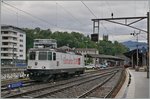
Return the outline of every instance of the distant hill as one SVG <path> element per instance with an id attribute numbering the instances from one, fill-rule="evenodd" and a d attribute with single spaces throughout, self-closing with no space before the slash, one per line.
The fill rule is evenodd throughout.
<path id="1" fill-rule="evenodd" d="M 147 48 L 147 43 L 143 42 L 139 42 L 131 41 L 124 41 L 126 42 L 122 42 L 122 44 L 129 48 L 131 50 L 136 49 L 138 43 L 138 48 L 142 48 L 143 47 Z"/>

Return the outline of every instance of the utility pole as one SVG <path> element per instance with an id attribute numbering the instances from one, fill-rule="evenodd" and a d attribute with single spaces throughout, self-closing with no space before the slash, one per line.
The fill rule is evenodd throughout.
<path id="1" fill-rule="evenodd" d="M 137 47 L 136 51 L 137 49 L 136 54 L 137 58 L 136 56 L 137 60 L 137 65 L 136 63 L 137 67 L 139 67 L 138 64 L 139 60 L 138 51 L 138 34 L 139 36 L 140 32 L 139 33 L 135 33 L 135 30 L 133 34 L 132 32 L 131 35 L 136 36 L 137 46 Z"/>
<path id="2" fill-rule="evenodd" d="M 13 53 L 12 57 L 12 61 L 13 67 L 15 65 L 14 62 L 14 43 L 13 45 L 13 51 L 12 49 Z"/>
<path id="3" fill-rule="evenodd" d="M 1 66 L 1 51 L 2 41 L 1 43 L 2 39 L 1 32 L 0 34 L 0 68 Z M 1 30 L 1 12 L 0 14 L 0 32 Z M 1 4 L 2 0 L 0 0 L 0 6 L 1 8 Z M 0 72 L 1 74 L 1 69 Z"/>
<path id="4" fill-rule="evenodd" d="M 147 61 L 147 78 L 149 78 L 149 67 L 150 57 L 149 59 L 150 55 L 150 47 L 149 49 L 150 44 L 149 40 L 150 36 L 150 29 L 149 31 L 150 27 L 150 13 L 148 11 L 147 16 L 147 38 L 148 48 Z M 150 5 L 150 0 L 149 2 L 149 7 Z M 149 9 L 149 11 L 150 11 L 150 10 Z"/>
<path id="5" fill-rule="evenodd" d="M 85 41 L 86 45 L 86 55 L 85 59 L 86 57 L 85 64 L 86 66 L 87 64 L 87 42 L 89 41 Z"/>

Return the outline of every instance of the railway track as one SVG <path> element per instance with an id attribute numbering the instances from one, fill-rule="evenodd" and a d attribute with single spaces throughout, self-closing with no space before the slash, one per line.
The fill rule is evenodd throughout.
<path id="1" fill-rule="evenodd" d="M 40 94 L 43 93 L 44 92 L 45 94 L 45 90 L 46 91 L 50 92 L 47 90 L 52 90 L 53 89 L 54 90 L 60 88 L 58 87 L 67 86 L 67 85 L 72 83 L 75 82 L 80 81 L 84 79 L 89 79 L 90 77 L 94 77 L 95 76 L 96 77 L 103 74 L 104 76 L 104 74 L 107 75 L 109 73 L 111 73 L 115 71 L 114 70 L 107 72 L 103 73 L 99 73 L 90 75 L 90 74 L 87 76 L 83 76 L 71 79 L 65 81 L 64 79 L 64 81 L 56 82 L 56 84 L 49 84 L 51 83 L 46 84 L 41 87 L 39 86 L 38 88 L 36 87 L 35 86 L 33 90 L 31 87 L 31 89 L 20 93 L 8 95 L 4 97 L 8 98 L 23 97 L 27 96 L 32 97 L 42 97 L 40 96 L 36 96 L 39 95 L 39 94 L 36 94 L 40 92 Z"/>
<path id="2" fill-rule="evenodd" d="M 96 97 L 94 98 L 111 98 L 109 96 L 111 92 L 112 94 L 114 87 L 115 89 L 116 85 L 118 82 L 121 75 L 121 72 L 123 71 L 121 71 L 117 73 L 113 75 L 112 75 L 106 79 L 101 83 L 97 85 L 96 85 L 92 88 L 78 97 L 79 98 Z"/>
<path id="3" fill-rule="evenodd" d="M 2 82 L 1 90 L 2 92 L 7 91 L 9 91 L 8 86 L 8 84 L 14 83 L 19 81 L 23 82 L 23 86 L 22 87 L 32 86 L 37 84 L 35 81 L 27 79 L 21 80 L 17 79 L 17 80 L 6 81 L 4 82 L 6 83 Z M 91 71 L 87 71 L 82 75 L 85 75 L 93 73 L 100 72 L 100 70 L 93 70 Z M 111 67 L 109 68 L 108 68 L 101 70 L 101 72 L 105 72 L 106 71 L 116 69 L 113 67 L 114 68 Z M 57 80 L 56 82 L 60 80 L 64 80 L 62 79 Z M 15 89 L 19 88 L 17 87 L 15 88 L 13 89 Z M 37 83 L 40 84 L 42 83 Z M 70 79 L 69 77 L 68 79 Z"/>

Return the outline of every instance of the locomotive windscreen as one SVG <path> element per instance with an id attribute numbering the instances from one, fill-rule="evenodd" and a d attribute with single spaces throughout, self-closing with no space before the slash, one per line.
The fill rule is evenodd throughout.
<path id="1" fill-rule="evenodd" d="M 35 60 L 36 56 L 36 52 L 30 52 L 29 57 L 30 60 Z"/>
<path id="2" fill-rule="evenodd" d="M 47 60 L 47 52 L 39 52 L 39 60 Z"/>

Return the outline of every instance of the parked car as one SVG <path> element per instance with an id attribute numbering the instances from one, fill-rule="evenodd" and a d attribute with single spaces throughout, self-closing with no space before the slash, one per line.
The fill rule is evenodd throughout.
<path id="1" fill-rule="evenodd" d="M 95 69 L 96 68 L 94 64 L 88 64 L 90 65 L 86 65 L 85 68 L 88 69 Z"/>
<path id="2" fill-rule="evenodd" d="M 104 64 L 100 64 L 99 67 L 102 68 L 102 69 L 108 67 Z"/>

